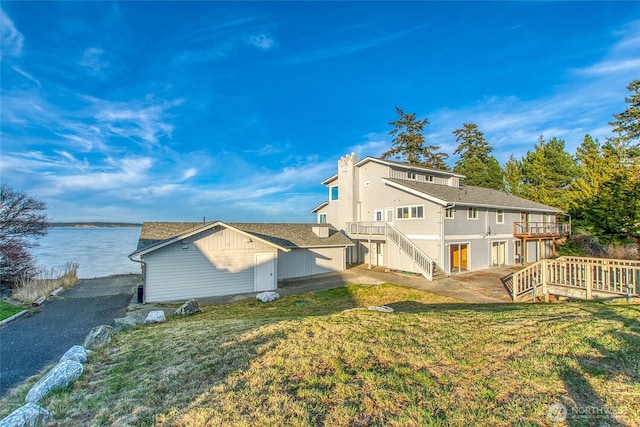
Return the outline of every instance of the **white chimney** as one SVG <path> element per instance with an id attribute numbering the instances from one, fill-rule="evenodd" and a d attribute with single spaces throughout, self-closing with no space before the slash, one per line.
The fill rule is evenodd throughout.
<path id="1" fill-rule="evenodd" d="M 329 227 L 325 225 L 316 224 L 318 225 L 313 225 L 312 228 L 313 231 L 318 237 L 323 238 L 328 238 L 329 236 Z"/>

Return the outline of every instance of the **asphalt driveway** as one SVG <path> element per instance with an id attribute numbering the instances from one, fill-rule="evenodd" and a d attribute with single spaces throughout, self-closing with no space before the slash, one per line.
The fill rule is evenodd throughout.
<path id="1" fill-rule="evenodd" d="M 139 275 L 125 275 L 81 280 L 76 286 L 59 294 L 32 311 L 0 329 L 0 396 L 4 396 L 11 388 L 55 362 L 73 345 L 82 345 L 86 336 L 93 327 L 104 324 L 112 326 L 115 318 L 123 316 L 135 290 L 141 279 Z"/>

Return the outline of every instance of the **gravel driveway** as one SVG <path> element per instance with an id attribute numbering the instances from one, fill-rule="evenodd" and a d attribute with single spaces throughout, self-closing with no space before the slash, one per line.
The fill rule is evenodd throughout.
<path id="1" fill-rule="evenodd" d="M 77 344 L 82 345 L 86 336 L 93 327 L 104 324 L 113 325 L 114 319 L 123 315 L 141 278 L 138 274 L 81 280 L 75 287 L 61 293 L 47 301 L 41 306 L 0 329 L 0 396 L 4 396 L 11 388 L 55 362 L 72 346 Z"/>

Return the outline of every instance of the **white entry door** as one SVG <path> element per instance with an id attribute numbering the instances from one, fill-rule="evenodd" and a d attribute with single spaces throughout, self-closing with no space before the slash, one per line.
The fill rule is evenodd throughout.
<path id="1" fill-rule="evenodd" d="M 384 265 L 383 262 L 383 250 L 382 243 L 372 243 L 372 264 L 375 266 L 379 266 Z"/>
<path id="2" fill-rule="evenodd" d="M 506 242 L 501 241 L 499 242 L 492 242 L 492 266 L 502 266 L 506 265 Z"/>
<path id="3" fill-rule="evenodd" d="M 276 288 L 275 267 L 275 255 L 272 253 L 260 253 L 255 255 L 254 282 L 254 291 L 257 292 L 272 290 Z"/>

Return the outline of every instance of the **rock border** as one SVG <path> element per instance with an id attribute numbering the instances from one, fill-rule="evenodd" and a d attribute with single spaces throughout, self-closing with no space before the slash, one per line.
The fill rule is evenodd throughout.
<path id="1" fill-rule="evenodd" d="M 93 328 L 85 339 L 84 345 L 75 345 L 65 352 L 58 362 L 34 384 L 25 397 L 26 404 L 18 408 L 6 417 L 0 420 L 0 427 L 33 427 L 46 425 L 51 416 L 50 412 L 36 403 L 55 390 L 67 387 L 81 377 L 84 371 L 84 363 L 88 361 L 87 355 L 95 348 L 99 348 L 109 344 L 112 334 L 127 328 L 143 324 L 151 325 L 165 321 L 163 310 L 155 310 L 162 313 L 162 320 L 151 322 L 128 315 L 123 318 L 113 319 L 117 327 L 119 319 L 123 324 L 121 328 L 115 328 L 109 325 L 100 325 Z M 174 312 L 173 316 L 186 316 L 202 311 L 197 300 L 193 298 Z M 25 310 L 2 321 L 0 326 L 25 314 L 30 310 Z M 94 341 L 98 332 L 102 332 L 98 345 Z M 193 310 L 184 310 L 189 304 Z"/>

